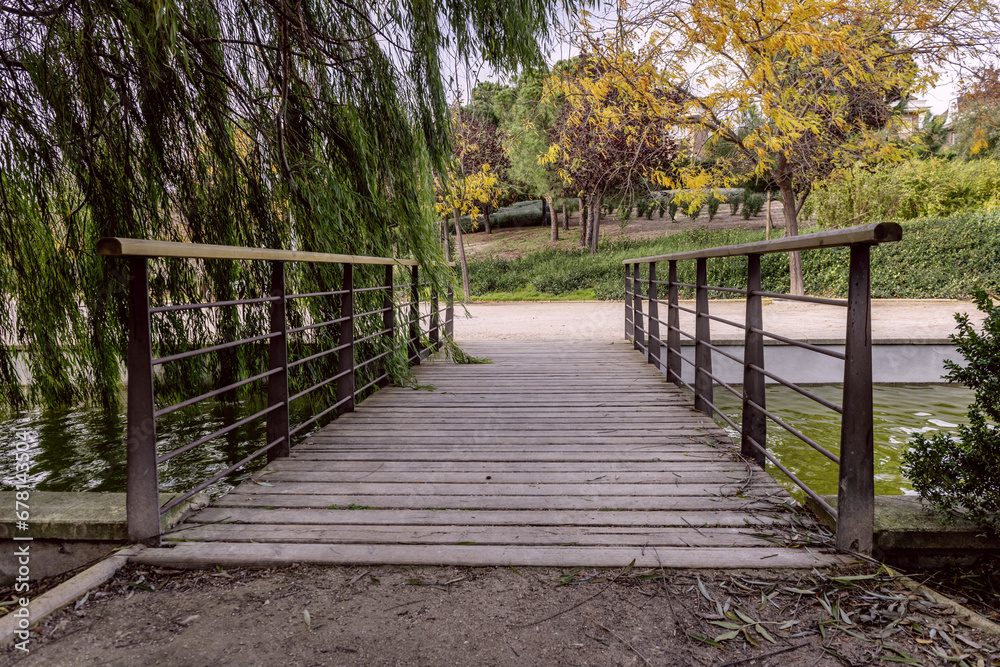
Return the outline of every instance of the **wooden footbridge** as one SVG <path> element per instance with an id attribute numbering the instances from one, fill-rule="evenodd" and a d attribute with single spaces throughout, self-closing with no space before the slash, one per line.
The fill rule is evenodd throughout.
<path id="1" fill-rule="evenodd" d="M 742 444 L 738 445 L 711 419 L 711 354 L 692 362 L 682 357 L 676 337 L 677 278 L 675 257 L 642 259 L 652 269 L 645 279 L 629 270 L 626 311 L 627 341 L 480 342 L 461 345 L 465 352 L 493 363 L 461 364 L 429 353 L 442 345 L 439 306 L 433 286 L 421 286 L 414 262 L 408 284 L 395 282 L 403 261 L 327 256 L 325 260 L 282 251 L 251 251 L 274 266 L 269 341 L 268 408 L 255 416 L 268 418 L 267 443 L 253 454 L 160 508 L 156 470 L 173 455 L 156 449 L 155 418 L 174 406 L 157 408 L 152 396 L 152 368 L 179 356 L 154 358 L 149 317 L 175 306 L 149 308 L 144 276 L 147 256 L 209 258 L 221 251 L 183 244 L 149 244 L 118 239 L 104 243 L 105 254 L 131 256 L 133 307 L 146 308 L 133 321 L 129 392 L 129 523 L 134 537 L 152 544 L 136 560 L 165 567 L 276 566 L 291 563 L 558 566 L 635 566 L 673 568 L 813 568 L 845 561 L 830 545 L 802 543 L 804 518 L 789 495 L 759 465 L 766 459 L 788 472 L 767 450 L 751 410 L 773 419 L 762 403 L 763 378 L 747 377 Z M 310 390 L 291 394 L 288 379 L 293 369 L 327 353 L 313 353 L 288 361 L 289 337 L 312 326 L 288 327 L 284 310 L 293 298 L 332 298 L 339 302 L 336 373 L 319 384 L 337 384 L 329 408 L 340 416 L 290 448 L 293 437 L 315 423 L 317 416 L 293 428 L 288 424 L 289 404 Z M 167 533 L 159 531 L 159 514 L 266 452 L 269 464 Z M 328 261 L 344 265 L 344 289 L 325 293 L 285 294 L 283 262 Z M 864 493 L 864 462 L 841 464 L 841 523 L 856 531 Z M 388 387 L 387 355 L 401 355 L 415 364 L 415 387 Z M 750 260 L 747 331 L 754 345 L 762 332 L 750 313 L 761 294 Z M 366 263 L 386 268 L 379 284 L 357 287 L 353 266 Z M 804 248 L 847 244 L 867 250 L 885 230 L 866 232 Z M 679 363 L 695 364 L 697 410 L 681 387 Z M 672 262 L 667 301 L 658 300 L 655 262 Z M 355 340 L 355 326 L 361 316 L 378 317 L 383 329 Z M 378 295 L 382 307 L 367 311 L 355 304 L 355 294 Z M 706 289 L 703 259 L 697 258 L 699 300 Z M 846 373 L 857 372 L 856 349 L 846 355 Z M 865 417 L 857 401 L 841 414 Z M 871 449 L 869 361 L 867 447 Z M 845 417 L 847 439 L 859 427 Z M 452 328 L 449 301 L 443 336 Z M 659 320 L 657 305 L 668 307 L 667 320 Z M 859 314 L 849 305 L 848 328 Z M 659 324 L 670 334 L 661 342 Z M 748 342 L 747 358 L 758 358 Z M 842 453 L 854 445 L 845 438 Z M 362 347 L 373 340 L 383 347 Z M 400 302 L 400 288 L 410 299 Z"/>

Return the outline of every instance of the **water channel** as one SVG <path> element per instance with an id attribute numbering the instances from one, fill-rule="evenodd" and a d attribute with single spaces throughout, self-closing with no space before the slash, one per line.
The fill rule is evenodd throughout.
<path id="1" fill-rule="evenodd" d="M 30 480 L 35 489 L 45 491 L 125 491 L 125 413 L 106 414 L 98 407 L 82 406 L 69 409 L 34 409 L 16 415 L 0 413 L 0 436 L 8 442 L 2 451 L 14 453 L 14 441 L 27 440 L 32 463 Z M 912 493 L 910 485 L 899 471 L 900 457 L 913 433 L 952 429 L 966 421 L 966 410 L 972 399 L 972 391 L 960 386 L 926 385 L 876 385 L 874 392 L 876 492 L 880 494 Z M 183 492 L 263 445 L 265 421 L 258 420 L 171 460 L 159 469 L 162 490 Z M 161 455 L 263 408 L 259 401 L 228 403 L 208 401 L 157 420 Z M 839 415 L 783 387 L 767 388 L 767 408 L 836 454 L 839 440 Z M 835 494 L 837 489 L 837 469 L 833 463 L 775 425 L 768 424 L 768 446 L 776 457 L 819 494 Z M 721 388 L 716 388 L 716 404 L 739 424 L 740 401 Z M 14 456 L 0 457 L 0 491 L 13 487 Z M 225 478 L 208 490 L 214 494 L 224 493 L 252 472 L 244 469 Z M 837 384 L 811 388 L 833 402 L 840 403 L 842 388 Z M 290 421 L 294 425 L 314 414 L 311 404 L 296 405 Z M 803 495 L 775 469 L 774 476 L 801 499 Z"/>

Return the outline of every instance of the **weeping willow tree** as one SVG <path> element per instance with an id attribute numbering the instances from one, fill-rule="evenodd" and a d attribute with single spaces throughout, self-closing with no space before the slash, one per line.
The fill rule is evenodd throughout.
<path id="1" fill-rule="evenodd" d="M 443 169 L 449 154 L 449 119 L 440 54 L 447 52 L 459 62 L 480 59 L 499 71 L 542 62 L 539 42 L 565 7 L 556 0 L 502 3 L 485 0 L 389 0 L 373 4 L 356 0 L 152 0 L 3 0 L 0 30 L 0 292 L 10 308 L 0 308 L 0 395 L 8 406 L 36 400 L 55 405 L 94 396 L 111 405 L 117 396 L 126 332 L 124 265 L 93 254 L 97 238 L 112 236 L 387 256 L 412 256 L 433 267 L 442 266 L 434 228 L 432 169 Z M 219 300 L 260 296 L 268 284 L 265 266 L 251 263 L 163 261 L 151 265 L 153 301 Z M 264 316 L 231 309 L 212 316 L 165 319 L 156 325 L 164 352 L 237 335 L 260 324 Z M 289 277 L 297 290 L 338 288 L 340 268 L 297 265 Z M 235 372 L 233 365 L 217 358 L 206 372 L 216 384 Z M 305 305 L 295 318 L 321 318 L 334 304 Z M 204 375 L 182 365 L 170 381 L 185 383 Z M 34 381 L 27 389 L 18 382 L 17 363 L 24 364 Z M 449 277 L 432 267 L 429 277 L 440 286 Z"/>

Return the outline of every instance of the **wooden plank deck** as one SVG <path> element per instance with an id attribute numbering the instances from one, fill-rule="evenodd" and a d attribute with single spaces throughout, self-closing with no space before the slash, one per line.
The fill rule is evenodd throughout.
<path id="1" fill-rule="evenodd" d="M 382 390 L 293 449 L 290 457 L 276 462 L 193 516 L 167 537 L 164 548 L 144 550 L 137 561 L 169 567 L 268 566 L 293 563 L 364 564 L 623 566 L 703 568 L 820 567 L 843 561 L 841 556 L 813 548 L 792 548 L 782 537 L 800 530 L 786 506 L 791 498 L 771 477 L 739 461 L 729 437 L 712 420 L 691 408 L 691 399 L 670 384 L 626 343 L 605 341 L 558 343 L 501 341 L 463 344 L 467 352 L 494 360 L 490 365 L 458 365 L 445 361 L 425 362 L 415 370 L 420 385 L 433 385 L 435 391 L 392 388 Z"/>

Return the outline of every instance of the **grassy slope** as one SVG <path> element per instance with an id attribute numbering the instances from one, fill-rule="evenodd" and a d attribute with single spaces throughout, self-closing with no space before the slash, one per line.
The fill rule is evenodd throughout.
<path id="1" fill-rule="evenodd" d="M 699 230 L 648 240 L 634 240 L 622 237 L 606 242 L 595 257 L 579 250 L 545 249 L 510 259 L 478 259 L 470 261 L 471 290 L 475 298 L 483 300 L 604 299 L 624 299 L 622 260 L 699 248 L 763 240 L 763 231 L 724 230 L 708 231 Z M 904 223 L 904 241 L 877 248 L 873 253 L 873 295 L 878 298 L 966 298 L 977 285 L 995 292 L 1000 284 L 1000 214 L 966 213 L 944 218 L 925 218 Z M 819 295 L 844 297 L 847 289 L 847 249 L 804 252 L 803 258 L 807 291 Z M 709 283 L 723 286 L 741 286 L 745 280 L 745 259 L 735 258 L 709 262 Z M 787 255 L 765 255 L 762 266 L 765 291 L 784 291 L 788 290 Z M 679 268 L 681 282 L 693 282 L 694 262 L 684 262 Z"/>

